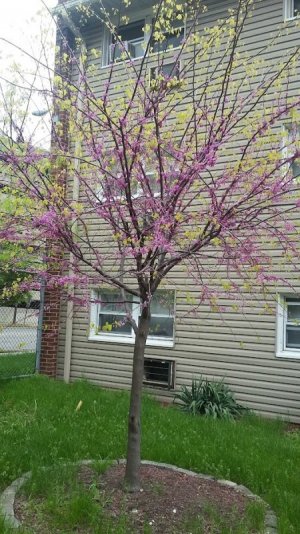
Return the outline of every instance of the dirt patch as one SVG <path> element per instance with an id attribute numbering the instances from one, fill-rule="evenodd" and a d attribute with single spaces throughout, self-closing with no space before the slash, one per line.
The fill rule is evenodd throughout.
<path id="1" fill-rule="evenodd" d="M 193 530 L 190 521 L 201 516 L 202 532 L 208 534 L 217 532 L 213 517 L 208 511 L 213 509 L 222 520 L 222 525 L 238 526 L 245 515 L 250 499 L 235 489 L 212 480 L 208 480 L 171 470 L 148 465 L 141 466 L 142 490 L 135 494 L 125 493 L 122 488 L 125 465 L 116 465 L 108 469 L 104 474 L 96 475 L 94 470 L 88 466 L 81 466 L 77 474 L 80 481 L 87 489 L 96 484 L 105 503 L 105 510 L 108 516 L 117 520 L 121 514 L 126 514 L 130 521 L 132 533 L 175 534 L 192 534 L 201 530 Z M 26 499 L 22 495 L 16 497 L 15 506 L 15 515 L 22 523 L 32 529 L 37 534 L 67 532 L 59 529 L 53 530 L 41 523 L 39 515 L 32 512 L 32 506 L 28 508 Z M 93 529 L 79 527 L 71 531 L 77 533 L 94 533 Z"/>
<path id="2" fill-rule="evenodd" d="M 288 433 L 300 433 L 300 424 L 294 423 L 288 423 L 285 428 L 285 432 Z"/>

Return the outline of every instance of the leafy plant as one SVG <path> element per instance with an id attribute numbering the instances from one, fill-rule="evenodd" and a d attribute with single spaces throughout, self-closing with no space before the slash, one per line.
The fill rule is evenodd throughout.
<path id="1" fill-rule="evenodd" d="M 186 386 L 182 386 L 181 391 L 175 395 L 174 401 L 178 399 L 181 403 L 181 409 L 194 415 L 198 414 L 208 416 L 215 418 L 228 418 L 237 417 L 243 414 L 248 409 L 237 403 L 234 395 L 224 381 L 210 381 L 201 377 L 199 380 L 194 379 L 190 388 Z"/>

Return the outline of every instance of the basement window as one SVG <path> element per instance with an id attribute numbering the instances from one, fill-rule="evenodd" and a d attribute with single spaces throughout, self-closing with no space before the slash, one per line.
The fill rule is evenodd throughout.
<path id="1" fill-rule="evenodd" d="M 170 360 L 153 359 L 149 358 L 145 358 L 144 363 L 144 375 L 143 384 L 151 386 L 170 390 L 174 389 L 175 367 L 175 362 Z"/>

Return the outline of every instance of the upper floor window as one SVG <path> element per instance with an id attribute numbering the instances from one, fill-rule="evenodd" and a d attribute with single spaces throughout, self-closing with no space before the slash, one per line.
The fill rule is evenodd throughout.
<path id="1" fill-rule="evenodd" d="M 173 62 L 164 62 L 157 67 L 151 67 L 150 72 L 150 85 L 152 89 L 157 90 L 161 88 L 163 84 L 167 83 L 169 88 L 172 88 L 180 86 L 182 79 L 181 80 L 182 71 L 181 73 L 182 67 L 181 62 Z"/>
<path id="2" fill-rule="evenodd" d="M 295 18 L 300 15 L 300 0 L 284 0 L 285 6 L 285 19 L 291 19 Z"/>
<path id="3" fill-rule="evenodd" d="M 117 32 L 120 39 L 121 40 L 117 40 L 114 36 L 113 41 L 110 46 L 110 62 L 131 58 L 138 58 L 143 56 L 144 52 L 144 29 L 145 21 L 141 20 L 127 25 L 119 28 Z"/>
<path id="4" fill-rule="evenodd" d="M 184 19 L 179 19 L 181 20 L 172 21 L 172 28 L 168 31 L 165 32 L 163 31 L 156 32 L 154 31 L 152 43 L 152 48 L 154 52 L 164 52 L 170 49 L 173 49 L 181 46 L 185 33 L 185 23 Z"/>
<path id="5" fill-rule="evenodd" d="M 118 39 L 110 34 L 108 29 L 104 29 L 103 39 L 102 62 L 102 67 L 112 63 L 129 59 L 141 58 L 145 53 L 146 46 L 149 41 L 151 34 L 151 27 L 152 25 L 153 35 L 151 43 L 151 48 L 153 52 L 163 52 L 181 46 L 185 33 L 185 21 L 183 17 L 178 20 L 172 21 L 171 26 L 169 23 L 167 31 L 155 31 L 151 17 L 147 16 L 145 18 L 119 27 L 117 30 Z"/>
<path id="6" fill-rule="evenodd" d="M 153 67 L 152 66 L 150 75 L 152 80 L 158 78 L 156 77 L 161 76 L 167 79 L 169 79 L 173 77 L 175 77 L 179 79 L 180 73 L 180 66 L 181 68 L 180 62 L 176 62 L 172 61 L 173 62 L 166 62 L 162 63 L 159 67 Z"/>
<path id="7" fill-rule="evenodd" d="M 277 356 L 296 358 L 300 358 L 300 298 L 284 296 L 280 296 L 278 301 L 277 316 Z"/>

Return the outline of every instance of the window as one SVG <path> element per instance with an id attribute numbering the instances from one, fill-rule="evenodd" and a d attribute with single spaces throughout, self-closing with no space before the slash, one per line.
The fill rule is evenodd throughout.
<path id="1" fill-rule="evenodd" d="M 125 304 L 121 294 L 118 290 L 104 289 L 94 293 L 91 308 L 91 331 L 89 339 L 95 340 L 112 341 L 124 343 L 134 343 L 134 331 L 127 317 L 130 313 L 137 324 L 140 312 L 140 304 L 137 299 L 129 295 Z M 147 342 L 149 345 L 168 346 L 173 346 L 174 342 L 174 303 L 175 293 L 171 290 L 158 290 L 152 299 L 151 304 L 151 318 L 149 334 Z"/>
<path id="2" fill-rule="evenodd" d="M 156 337 L 169 339 L 173 339 L 174 317 L 174 293 L 171 291 L 160 290 L 153 298 L 151 304 L 151 318 L 149 334 L 150 337 Z"/>
<path id="3" fill-rule="evenodd" d="M 144 171 L 146 178 L 141 177 L 143 183 L 132 177 L 130 180 L 131 195 L 132 199 L 136 199 L 145 197 L 149 197 L 149 188 L 151 191 L 151 195 L 155 197 L 159 195 L 160 191 L 160 183 L 155 172 L 151 171 Z M 125 188 L 120 186 L 120 184 L 114 177 L 117 172 L 112 171 L 110 178 L 110 180 L 107 174 L 102 184 L 102 190 L 99 190 L 97 194 L 98 199 L 102 202 L 109 200 L 122 200 L 125 196 Z"/>
<path id="4" fill-rule="evenodd" d="M 145 53 L 146 45 L 150 38 L 151 33 L 149 29 L 152 26 L 151 17 L 147 15 L 144 19 L 121 26 L 117 29 L 118 39 L 111 35 L 108 29 L 104 27 L 102 58 L 102 66 L 104 67 L 114 62 L 123 61 L 129 58 L 133 59 L 143 57 Z M 185 22 L 182 16 L 181 20 L 177 20 L 172 23 L 172 28 L 169 32 L 164 32 L 159 40 L 152 39 L 151 47 L 153 52 L 161 52 L 180 47 L 185 34 Z"/>
<path id="5" fill-rule="evenodd" d="M 150 84 L 153 89 L 159 89 L 161 82 L 165 81 L 170 82 L 171 86 L 172 87 L 180 85 L 181 62 L 176 62 L 164 62 L 157 67 L 152 67 L 150 70 Z"/>
<path id="6" fill-rule="evenodd" d="M 277 356 L 282 357 L 300 358 L 300 298 L 290 296 L 280 296 L 278 300 L 277 317 Z"/>
<path id="7" fill-rule="evenodd" d="M 300 141 L 300 130 L 299 126 L 295 127 L 293 128 L 295 129 L 290 128 L 289 131 L 289 136 L 288 138 L 290 143 L 292 144 L 296 142 L 296 143 Z M 297 159 L 292 163 L 291 168 L 294 178 L 295 178 L 299 179 L 300 175 L 300 160 L 298 159 Z"/>
<path id="8" fill-rule="evenodd" d="M 137 180 L 132 180 L 131 187 L 132 196 L 135 198 L 141 198 L 148 195 L 150 188 L 152 196 L 157 196 L 160 191 L 160 185 L 156 175 L 153 171 L 145 171 L 145 180 L 142 175 L 142 182 Z"/>
<path id="9" fill-rule="evenodd" d="M 294 178 L 296 178 L 298 182 L 300 178 L 300 160 L 298 159 L 296 159 L 291 166 L 291 168 Z"/>
<path id="10" fill-rule="evenodd" d="M 144 29 L 145 21 L 144 20 L 136 22 L 118 28 L 117 32 L 122 42 L 116 41 L 113 36 L 113 41 L 110 47 L 110 63 L 126 59 L 131 58 L 138 58 L 144 56 Z"/>
<path id="11" fill-rule="evenodd" d="M 163 32 L 158 41 L 153 38 L 152 45 L 152 50 L 155 52 L 164 52 L 168 50 L 180 47 L 184 38 L 185 32 L 185 23 L 183 19 L 180 20 L 172 21 L 172 30 L 168 32 Z"/>
<path id="12" fill-rule="evenodd" d="M 284 0 L 285 6 L 285 19 L 291 19 L 295 18 L 300 15 L 300 0 Z"/>
<path id="13" fill-rule="evenodd" d="M 105 291 L 101 291 L 100 297 L 101 303 L 98 310 L 98 321 L 97 326 L 99 331 L 111 333 L 115 335 L 131 335 L 131 327 L 126 318 L 127 314 L 126 309 L 126 304 L 131 310 L 132 306 L 132 297 L 128 295 L 129 302 L 125 304 L 123 303 L 123 299 L 119 292 Z"/>
<path id="14" fill-rule="evenodd" d="M 300 129 L 298 125 L 289 125 L 285 127 L 284 152 L 284 157 L 288 157 L 291 156 L 295 153 L 294 149 L 299 145 L 300 139 Z M 298 159 L 294 160 L 290 167 L 290 169 L 294 177 L 298 181 L 300 181 L 300 159 L 296 158 Z"/>
<path id="15" fill-rule="evenodd" d="M 166 389 L 174 389 L 175 367 L 175 361 L 155 359 L 145 358 L 144 363 L 144 375 L 143 384 L 153 386 Z"/>

